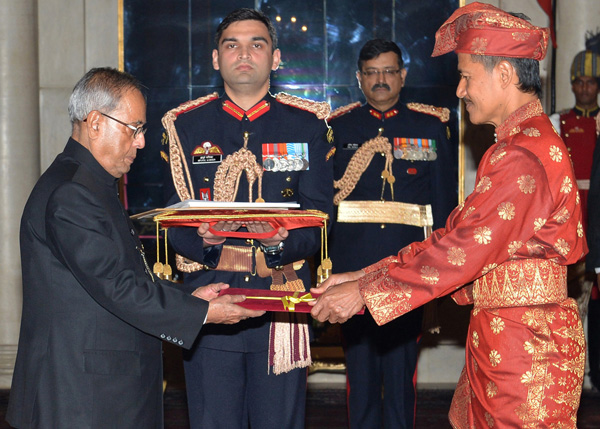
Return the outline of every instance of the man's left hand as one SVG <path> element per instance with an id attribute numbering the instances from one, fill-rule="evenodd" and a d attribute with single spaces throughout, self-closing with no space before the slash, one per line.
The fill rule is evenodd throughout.
<path id="1" fill-rule="evenodd" d="M 331 323 L 343 323 L 360 311 L 365 305 L 362 297 L 359 291 L 358 281 L 350 281 L 334 285 L 329 287 L 322 295 L 318 297 L 311 311 L 312 317 L 322 322 L 327 321 Z"/>

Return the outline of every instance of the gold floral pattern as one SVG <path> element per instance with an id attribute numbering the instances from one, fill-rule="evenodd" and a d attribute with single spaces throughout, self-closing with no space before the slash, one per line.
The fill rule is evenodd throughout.
<path id="1" fill-rule="evenodd" d="M 473 39 L 471 46 L 471 52 L 476 55 L 484 55 L 486 51 L 488 42 L 488 40 L 484 38 L 480 37 L 477 37 Z"/>
<path id="2" fill-rule="evenodd" d="M 490 327 L 493 333 L 497 335 L 503 331 L 505 326 L 505 325 L 504 321 L 500 318 L 498 317 L 494 317 L 490 323 Z"/>
<path id="3" fill-rule="evenodd" d="M 490 165 L 494 165 L 504 158 L 506 155 L 505 146 L 506 145 L 502 144 L 494 151 L 490 159 Z"/>
<path id="4" fill-rule="evenodd" d="M 530 33 L 526 32 L 514 32 L 513 31 L 512 36 L 515 41 L 524 41 L 528 39 L 531 35 Z"/>
<path id="5" fill-rule="evenodd" d="M 452 265 L 461 266 L 465 264 L 466 258 L 466 254 L 464 250 L 458 247 L 453 247 L 448 250 L 448 262 L 452 264 Z"/>
<path id="6" fill-rule="evenodd" d="M 569 194 L 573 189 L 573 183 L 570 178 L 570 177 L 567 176 L 563 179 L 562 184 L 560 190 L 560 192 Z"/>
<path id="7" fill-rule="evenodd" d="M 491 350 L 490 354 L 489 352 L 489 357 L 490 363 L 493 367 L 497 367 L 501 362 L 502 360 L 501 354 L 496 350 Z"/>
<path id="8" fill-rule="evenodd" d="M 525 128 L 527 129 L 523 130 L 523 134 L 529 137 L 540 137 L 541 135 L 540 131 L 536 128 L 534 127 L 530 127 L 532 128 Z"/>
<path id="9" fill-rule="evenodd" d="M 579 205 L 580 203 L 580 196 L 579 192 L 577 192 L 576 197 L 576 205 Z"/>
<path id="10" fill-rule="evenodd" d="M 497 264 L 495 262 L 484 267 L 482 271 L 482 275 L 486 275 L 489 272 L 493 270 L 497 267 Z"/>
<path id="11" fill-rule="evenodd" d="M 421 269 L 421 278 L 427 283 L 432 284 L 436 284 L 439 280 L 439 271 L 434 267 L 427 266 L 423 266 Z"/>
<path id="12" fill-rule="evenodd" d="M 485 227 L 480 227 L 475 229 L 474 232 L 474 238 L 477 243 L 487 245 L 485 244 L 489 244 L 492 240 L 492 230 L 488 227 L 483 226 Z"/>
<path id="13" fill-rule="evenodd" d="M 540 218 L 536 218 L 534 222 L 534 231 L 537 232 L 545 225 L 546 221 L 546 219 Z"/>
<path id="14" fill-rule="evenodd" d="M 475 207 L 469 207 L 464 213 L 462 220 L 464 220 L 475 211 Z"/>
<path id="15" fill-rule="evenodd" d="M 577 227 L 577 234 L 580 238 L 584 236 L 583 226 L 582 226 L 581 222 L 578 222 Z"/>
<path id="16" fill-rule="evenodd" d="M 564 207 L 556 213 L 553 218 L 560 224 L 564 224 L 565 223 L 569 220 L 570 216 L 570 214 L 567 208 L 565 207 Z"/>
<path id="17" fill-rule="evenodd" d="M 521 241 L 514 241 L 510 243 L 508 247 L 508 251 L 509 255 L 513 255 L 514 254 L 522 247 L 523 247 L 523 242 Z"/>
<path id="18" fill-rule="evenodd" d="M 509 202 L 503 202 L 498 205 L 497 209 L 499 217 L 504 220 L 512 220 L 515 216 L 515 209 L 516 211 L 514 204 L 513 204 Z"/>
<path id="19" fill-rule="evenodd" d="M 490 189 L 492 185 L 491 179 L 489 177 L 485 176 L 479 180 L 479 181 L 475 189 L 477 193 L 483 193 Z"/>
<path id="20" fill-rule="evenodd" d="M 497 386 L 494 382 L 491 381 L 487 383 L 486 388 L 486 393 L 489 398 L 492 398 L 497 395 L 498 391 L 498 387 Z"/>
<path id="21" fill-rule="evenodd" d="M 550 148 L 550 157 L 552 161 L 557 162 L 561 162 L 563 157 L 563 153 L 562 153 L 561 149 L 554 145 L 553 144 Z"/>
<path id="22" fill-rule="evenodd" d="M 473 331 L 472 336 L 472 342 L 474 347 L 477 348 L 479 347 L 479 334 L 475 331 Z"/>
<path id="23" fill-rule="evenodd" d="M 517 180 L 517 182 L 519 186 L 520 191 L 525 194 L 531 194 L 536 191 L 536 186 L 534 177 L 530 175 L 521 175 Z"/>
<path id="24" fill-rule="evenodd" d="M 494 419 L 490 413 L 489 412 L 485 412 L 485 416 L 486 422 L 489 428 L 493 428 L 495 423 Z"/>

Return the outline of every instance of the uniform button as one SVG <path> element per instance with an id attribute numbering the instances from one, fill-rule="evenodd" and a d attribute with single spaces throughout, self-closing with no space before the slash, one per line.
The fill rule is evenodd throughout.
<path id="1" fill-rule="evenodd" d="M 251 245 L 253 244 L 253 239 L 246 239 L 246 244 Z"/>
<path id="2" fill-rule="evenodd" d="M 386 227 L 386 225 L 385 224 L 381 224 L 380 227 L 381 229 L 385 229 Z"/>
<path id="3" fill-rule="evenodd" d="M 245 275 L 244 277 L 244 281 L 247 282 L 251 281 L 250 280 L 250 276 L 249 275 Z"/>
<path id="4" fill-rule="evenodd" d="M 166 335 L 165 337 L 165 334 L 160 334 L 160 338 L 163 339 L 165 339 Z"/>
<path id="5" fill-rule="evenodd" d="M 184 343 L 184 341 L 183 340 L 179 340 L 178 343 L 181 347 Z"/>
<path id="6" fill-rule="evenodd" d="M 292 180 L 290 176 L 287 176 L 285 180 L 288 182 L 292 182 L 290 181 Z"/>
<path id="7" fill-rule="evenodd" d="M 177 338 L 173 338 L 172 342 L 173 341 L 175 343 L 177 343 L 178 339 Z"/>
<path id="8" fill-rule="evenodd" d="M 166 339 L 169 341 L 171 341 L 172 337 L 171 339 L 171 336 L 167 336 Z"/>
<path id="9" fill-rule="evenodd" d="M 566 132 L 565 137 L 569 137 L 569 134 L 567 133 Z"/>
<path id="10" fill-rule="evenodd" d="M 210 178 L 209 177 L 205 177 L 203 178 L 204 182 L 209 182 L 210 180 Z"/>

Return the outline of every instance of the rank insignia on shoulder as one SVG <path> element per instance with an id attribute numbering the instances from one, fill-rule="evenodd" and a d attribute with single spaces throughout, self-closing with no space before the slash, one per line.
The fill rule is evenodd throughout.
<path id="1" fill-rule="evenodd" d="M 420 103 L 407 103 L 406 106 L 411 110 L 418 112 L 423 113 L 437 117 L 440 121 L 444 123 L 448 122 L 450 115 L 450 110 L 447 108 L 438 107 L 431 105 Z"/>
<path id="2" fill-rule="evenodd" d="M 400 159 L 414 161 L 433 161 L 437 159 L 436 139 L 431 139 L 413 138 L 395 137 L 393 140 L 393 154 L 396 159 Z"/>
<path id="3" fill-rule="evenodd" d="M 223 152 L 219 146 L 215 145 L 209 141 L 206 141 L 199 145 L 195 148 L 192 153 L 192 164 L 199 164 L 218 163 L 222 162 Z"/>
<path id="4" fill-rule="evenodd" d="M 308 143 L 264 143 L 262 146 L 262 163 L 265 171 L 274 172 L 280 172 L 303 171 L 309 169 L 309 162 Z"/>
<path id="5" fill-rule="evenodd" d="M 344 115 L 352 110 L 361 106 L 361 102 L 357 101 L 347 105 L 339 107 L 332 112 L 328 118 L 328 120 L 331 120 Z"/>

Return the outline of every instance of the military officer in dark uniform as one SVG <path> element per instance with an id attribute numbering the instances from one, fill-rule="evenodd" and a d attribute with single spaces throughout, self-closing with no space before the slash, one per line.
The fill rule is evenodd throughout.
<path id="1" fill-rule="evenodd" d="M 360 51 L 356 76 L 367 101 L 364 105 L 356 103 L 340 108 L 333 112 L 329 121 L 335 135 L 334 178 L 339 181 L 347 170 L 351 159 L 364 143 L 380 135 L 388 139 L 393 155 L 390 177 L 382 171 L 389 171 L 383 153 L 376 153 L 346 200 L 392 200 L 423 205 L 431 204 L 436 228 L 444 225 L 447 216 L 457 203 L 456 178 L 453 173 L 454 158 L 447 135 L 448 110 L 414 103 L 405 104 L 399 101 L 399 95 L 407 74 L 399 47 L 392 41 L 376 39 L 367 42 Z M 354 317 L 342 325 L 345 344 L 347 370 L 350 426 L 354 428 L 405 428 L 414 426 L 416 368 L 418 351 L 418 341 L 422 324 L 422 311 L 417 309 L 389 324 L 377 326 L 370 315 Z M 330 240 L 330 252 L 335 272 L 354 271 L 394 253 L 406 245 L 424 238 L 423 228 L 387 223 L 344 223 L 339 221 L 334 223 Z M 382 195 L 382 185 L 386 188 Z"/>
<path id="2" fill-rule="evenodd" d="M 217 28 L 212 66 L 221 72 L 226 92 L 221 96 L 213 95 L 189 102 L 167 113 L 163 121 L 169 131 L 170 161 L 175 187 L 170 204 L 189 198 L 222 201 L 225 184 L 217 176 L 219 166 L 225 163 L 233 170 L 242 166 L 248 167 L 247 175 L 241 174 L 235 202 L 257 201 L 257 179 L 251 192 L 255 161 L 262 171 L 262 199 L 268 202 L 298 202 L 301 209 L 315 209 L 332 214 L 333 162 L 328 162 L 332 146 L 327 140 L 327 126 L 324 119 L 329 113 L 329 105 L 280 94 L 276 97 L 268 93 L 270 72 L 278 68 L 280 57 L 275 31 L 269 19 L 262 13 L 251 9 L 239 9 L 228 15 Z M 273 317 L 291 317 L 272 325 L 272 313 L 243 323 L 232 329 L 206 329 L 184 361 L 190 420 L 193 428 L 304 428 L 305 392 L 310 353 L 306 317 L 280 313 Z M 177 253 L 181 255 L 179 268 L 187 272 L 184 277 L 185 286 L 192 289 L 213 279 L 237 288 L 276 289 L 300 283 L 307 289 L 310 285 L 310 273 L 306 260 L 320 249 L 322 232 L 317 228 L 286 230 L 280 227 L 272 238 L 258 240 L 218 237 L 204 224 L 198 228 L 171 228 L 169 238 Z M 251 224 L 241 229 L 237 221 L 215 224 L 214 229 L 255 233 L 272 230 L 266 223 Z M 291 335 L 284 340 L 273 333 L 283 325 L 291 329 Z M 224 181 L 231 184 L 235 177 L 230 177 Z M 280 356 L 282 341 L 285 355 Z M 265 277 L 260 273 L 271 268 Z"/>

